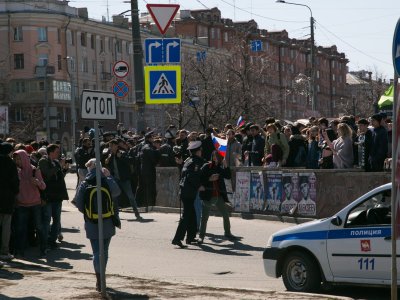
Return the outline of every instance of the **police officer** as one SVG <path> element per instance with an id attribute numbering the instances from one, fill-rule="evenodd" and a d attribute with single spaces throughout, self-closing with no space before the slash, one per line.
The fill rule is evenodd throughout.
<path id="1" fill-rule="evenodd" d="M 180 199 L 183 204 L 183 214 L 180 220 L 175 236 L 172 241 L 172 245 L 176 245 L 182 248 L 188 247 L 184 245 L 182 243 L 186 233 L 186 244 L 190 244 L 198 241 L 195 239 L 196 235 L 196 217 L 194 203 L 198 191 L 202 191 L 205 189 L 201 184 L 201 168 L 205 162 L 202 156 L 201 141 L 193 141 L 189 143 L 187 150 L 188 149 L 192 155 L 185 161 L 182 171 L 180 183 Z"/>
<path id="2" fill-rule="evenodd" d="M 136 192 L 136 196 L 138 199 L 140 204 L 146 206 L 146 210 L 148 206 L 154 206 L 156 201 L 156 165 L 158 164 L 160 157 L 160 151 L 153 146 L 153 131 L 150 132 L 146 133 L 144 145 L 141 147 L 141 151 L 139 156 L 140 160 L 140 169 L 139 184 Z"/>

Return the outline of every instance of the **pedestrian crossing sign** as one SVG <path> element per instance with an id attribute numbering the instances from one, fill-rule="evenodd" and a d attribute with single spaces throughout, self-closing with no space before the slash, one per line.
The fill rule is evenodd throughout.
<path id="1" fill-rule="evenodd" d="M 145 104 L 177 104 L 181 103 L 181 67 L 178 65 L 171 66 L 148 66 L 144 67 L 145 73 Z"/>

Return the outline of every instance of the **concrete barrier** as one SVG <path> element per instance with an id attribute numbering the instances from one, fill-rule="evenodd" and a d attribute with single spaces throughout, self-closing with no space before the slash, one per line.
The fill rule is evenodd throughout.
<path id="1" fill-rule="evenodd" d="M 358 169 L 327 170 L 291 169 L 282 168 L 278 170 L 287 173 L 307 173 L 314 172 L 316 176 L 317 197 L 317 213 L 316 218 L 321 218 L 330 216 L 347 205 L 366 192 L 391 180 L 391 174 L 388 172 L 362 172 Z M 178 168 L 170 167 L 157 168 L 157 194 L 156 205 L 167 207 L 179 207 L 179 172 Z M 241 171 L 266 171 L 266 169 L 261 167 L 240 167 L 232 169 L 232 177 L 233 189 L 235 189 L 235 184 L 236 172 Z"/>

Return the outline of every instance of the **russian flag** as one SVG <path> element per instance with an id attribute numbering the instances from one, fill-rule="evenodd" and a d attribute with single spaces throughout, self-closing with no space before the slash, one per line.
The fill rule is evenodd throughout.
<path id="1" fill-rule="evenodd" d="M 226 156 L 227 144 L 228 141 L 226 139 L 222 139 L 211 134 L 212 139 L 215 149 L 218 151 L 220 155 L 224 157 Z"/>
<path id="2" fill-rule="evenodd" d="M 237 121 L 237 127 L 240 127 L 244 125 L 245 123 L 245 121 L 242 116 L 240 116 Z"/>

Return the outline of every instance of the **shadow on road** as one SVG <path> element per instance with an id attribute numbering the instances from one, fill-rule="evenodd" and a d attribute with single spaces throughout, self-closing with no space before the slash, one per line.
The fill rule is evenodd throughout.
<path id="1" fill-rule="evenodd" d="M 206 238 L 203 243 L 204 244 L 199 245 L 199 248 L 206 252 L 224 255 L 245 256 L 251 256 L 251 253 L 243 253 L 243 251 L 261 251 L 264 249 L 260 247 L 254 247 L 250 245 L 242 243 L 242 237 L 238 237 L 235 239 L 228 239 L 221 235 L 210 234 L 206 234 Z M 225 242 L 231 242 L 228 244 Z"/>
<path id="2" fill-rule="evenodd" d="M 107 299 L 117 300 L 134 299 L 150 299 L 150 297 L 146 295 L 137 294 L 133 294 L 116 290 L 111 288 L 107 288 Z"/>
<path id="3" fill-rule="evenodd" d="M 390 288 L 380 287 L 370 287 L 362 286 L 364 287 L 346 286 L 335 286 L 328 289 L 322 289 L 321 293 L 329 295 L 349 297 L 354 299 L 373 300 L 391 299 L 391 292 Z M 399 294 L 399 289 L 398 292 Z"/>
<path id="4" fill-rule="evenodd" d="M 0 294 L 0 299 L 6 300 L 10 299 L 17 300 L 41 300 L 41 298 L 33 297 L 22 297 L 18 298 L 14 297 L 8 297 L 2 294 Z"/>

